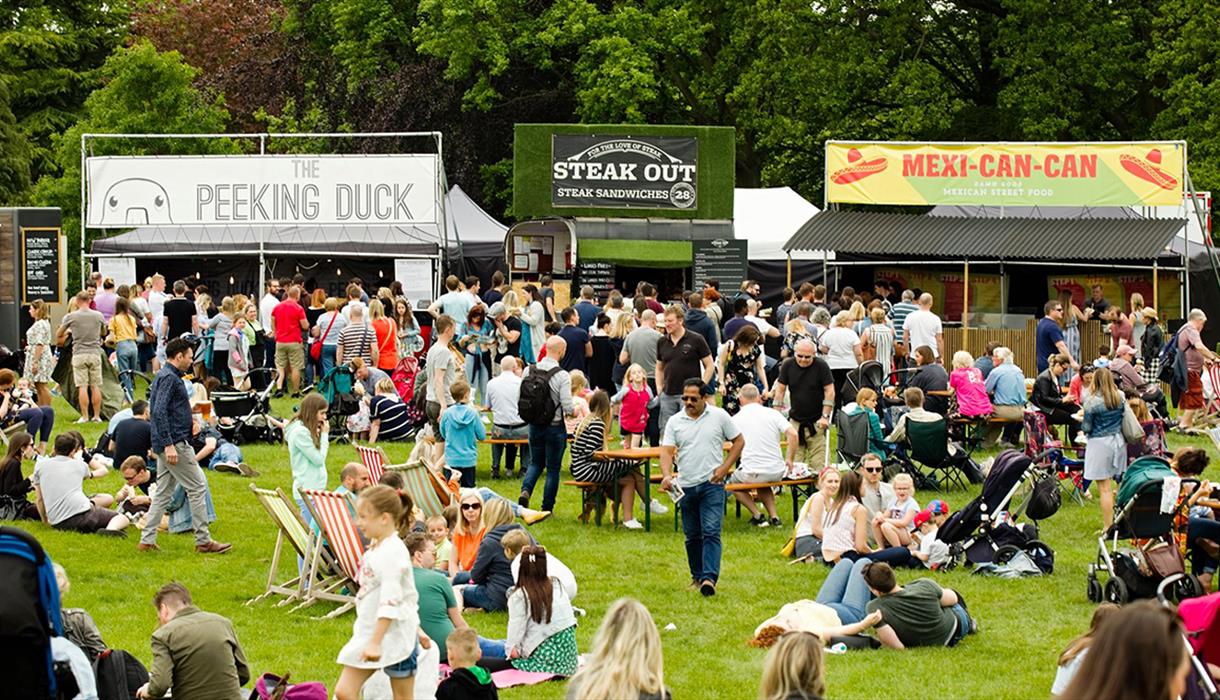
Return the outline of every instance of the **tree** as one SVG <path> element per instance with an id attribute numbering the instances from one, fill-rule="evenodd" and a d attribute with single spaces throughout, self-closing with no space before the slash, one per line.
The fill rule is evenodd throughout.
<path id="1" fill-rule="evenodd" d="M 64 215 L 64 229 L 69 249 L 69 280 L 79 279 L 79 261 L 74 254 L 79 248 L 81 135 L 87 133 L 216 133 L 225 131 L 229 118 L 220 95 L 211 96 L 193 86 L 198 71 L 185 64 L 177 52 L 161 53 L 145 41 L 115 52 L 100 69 L 102 87 L 91 94 L 85 102 L 81 119 L 54 140 L 54 165 L 59 174 L 45 175 L 35 184 L 34 199 L 41 204 L 61 207 Z M 90 141 L 90 155 L 135 155 L 142 154 L 177 155 L 239 152 L 240 144 L 224 139 L 116 139 Z M 97 236 L 91 232 L 86 242 Z"/>
<path id="2" fill-rule="evenodd" d="M 126 38 L 128 18 L 125 0 L 28 0 L 21 2 L 7 2 L 0 5 L 0 80 L 7 84 L 10 95 L 10 105 L 20 133 L 30 143 L 30 173 L 25 179 L 33 181 L 55 170 L 52 140 L 76 121 L 90 92 L 98 86 L 97 70 L 111 53 Z"/>
<path id="3" fill-rule="evenodd" d="M 20 132 L 10 105 L 10 98 L 7 85 L 0 80 L 0 202 L 9 204 L 16 203 L 21 196 L 25 194 L 30 185 L 30 161 L 31 155 L 25 138 Z"/>

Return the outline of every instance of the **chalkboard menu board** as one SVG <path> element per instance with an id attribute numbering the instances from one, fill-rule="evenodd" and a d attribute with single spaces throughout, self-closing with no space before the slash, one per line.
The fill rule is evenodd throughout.
<path id="1" fill-rule="evenodd" d="M 598 261 L 580 261 L 578 265 L 578 281 L 581 286 L 589 285 L 593 288 L 595 297 L 599 303 L 604 303 L 608 297 L 609 293 L 616 287 L 616 267 L 613 263 Z"/>
<path id="2" fill-rule="evenodd" d="M 22 303 L 27 304 L 35 300 L 40 300 L 50 303 L 62 303 L 60 291 L 61 263 L 59 243 L 60 228 L 21 228 L 21 236 L 23 272 L 22 279 Z"/>
<path id="3" fill-rule="evenodd" d="M 713 240 L 696 240 L 692 242 L 693 264 L 693 289 L 701 289 L 706 279 L 718 279 L 722 284 L 722 288 L 732 288 L 739 284 L 747 275 L 747 241 L 741 240 L 715 239 Z"/>

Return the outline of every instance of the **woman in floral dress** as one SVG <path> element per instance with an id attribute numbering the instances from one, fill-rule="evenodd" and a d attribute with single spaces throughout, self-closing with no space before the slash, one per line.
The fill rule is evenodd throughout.
<path id="1" fill-rule="evenodd" d="M 36 390 L 38 406 L 51 406 L 52 400 L 49 384 L 52 380 L 51 376 L 56 363 L 56 358 L 52 351 L 52 332 L 49 320 L 50 307 L 41 300 L 35 300 L 30 306 L 29 313 L 34 322 L 27 332 L 26 362 L 23 376 L 33 383 Z"/>

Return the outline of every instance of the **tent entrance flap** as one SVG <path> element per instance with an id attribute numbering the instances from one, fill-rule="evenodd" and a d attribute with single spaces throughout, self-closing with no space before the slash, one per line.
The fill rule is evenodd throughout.
<path id="1" fill-rule="evenodd" d="M 618 240 L 586 239 L 579 242 L 579 257 L 583 260 L 593 260 L 611 262 L 624 266 L 657 268 L 688 267 L 692 264 L 692 246 L 690 241 L 628 240 Z"/>

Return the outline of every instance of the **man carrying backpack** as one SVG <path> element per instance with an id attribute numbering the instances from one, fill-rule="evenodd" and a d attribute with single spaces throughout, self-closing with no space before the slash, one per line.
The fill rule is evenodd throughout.
<path id="1" fill-rule="evenodd" d="M 573 414 L 570 374 L 559 366 L 566 351 L 566 342 L 556 334 L 547 339 L 545 357 L 529 369 L 522 380 L 518 408 L 521 419 L 529 425 L 529 441 L 530 465 L 522 484 L 522 490 L 517 503 L 528 508 L 533 489 L 545 466 L 546 476 L 542 504 L 542 510 L 553 510 L 557 494 L 567 437 L 564 416 Z"/>

